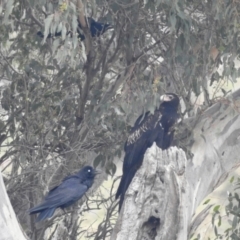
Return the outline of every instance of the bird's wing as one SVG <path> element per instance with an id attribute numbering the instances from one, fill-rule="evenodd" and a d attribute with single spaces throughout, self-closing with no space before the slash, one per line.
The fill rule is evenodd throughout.
<path id="1" fill-rule="evenodd" d="M 133 127 L 132 128 L 130 132 L 131 134 L 136 128 L 140 127 L 139 126 L 143 121 L 144 120 L 149 116 L 151 115 L 149 110 L 148 112 L 144 112 L 146 113 L 140 115 L 135 122 Z"/>
<path id="2" fill-rule="evenodd" d="M 52 205 L 54 207 L 55 207 L 67 204 L 69 202 L 74 202 L 78 200 L 85 194 L 88 189 L 89 188 L 85 185 L 80 183 L 79 179 L 75 178 L 68 177 L 70 178 L 65 179 L 60 185 L 45 198 L 45 201 Z"/>
<path id="3" fill-rule="evenodd" d="M 70 175 L 65 177 L 62 181 L 62 182 L 66 181 L 66 180 L 71 178 L 75 178 L 79 179 L 79 178 L 76 174 L 74 175 Z M 54 187 L 49 190 L 48 195 L 59 187 L 61 185 L 58 185 Z"/>
<path id="4" fill-rule="evenodd" d="M 85 194 L 88 189 L 89 188 L 85 185 L 80 183 L 78 179 L 76 178 L 70 178 L 70 177 L 64 181 L 57 187 L 51 190 L 45 198 L 43 203 L 31 209 L 31 212 L 35 212 L 48 208 L 55 208 L 60 207 L 66 205 L 70 205 L 77 201 L 78 200 Z"/>
<path id="5" fill-rule="evenodd" d="M 142 116 L 142 115 L 137 119 L 135 123 L 125 144 L 125 152 L 127 149 L 127 147 L 136 143 L 140 141 L 138 140 L 150 140 L 152 143 L 152 139 L 154 141 L 152 131 L 161 130 L 162 126 L 161 127 L 160 122 L 162 115 L 159 110 L 154 112 L 156 113 L 152 114 L 151 114 L 148 112 Z M 147 139 L 150 137 L 151 139 Z"/>

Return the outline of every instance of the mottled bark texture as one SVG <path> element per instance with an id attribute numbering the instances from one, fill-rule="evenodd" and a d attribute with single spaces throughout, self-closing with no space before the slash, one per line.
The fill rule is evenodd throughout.
<path id="1" fill-rule="evenodd" d="M 22 240 L 26 240 L 27 238 L 22 231 L 18 222 L 15 214 L 6 191 L 1 172 L 0 170 L 0 240 L 17 240 L 15 239 Z"/>
<path id="2" fill-rule="evenodd" d="M 184 152 L 180 149 L 173 147 L 165 151 L 161 151 L 155 144 L 146 152 L 142 166 L 137 173 L 132 182 L 126 194 L 124 203 L 119 217 L 110 240 L 124 240 L 128 239 L 135 240 L 148 240 L 152 239 L 161 240 L 185 240 L 189 238 L 191 232 L 204 218 L 196 216 L 193 225 L 192 220 L 195 211 L 200 202 L 220 184 L 221 184 L 231 170 L 239 166 L 240 160 L 240 118 L 239 114 L 240 98 L 240 89 L 229 97 L 216 103 L 210 108 L 200 115 L 193 130 L 193 137 L 194 141 L 191 150 L 193 157 L 187 160 Z"/>
<path id="3" fill-rule="evenodd" d="M 125 196 L 125 201 L 114 231 L 111 239 L 126 239 L 165 239 L 176 239 L 177 233 L 183 226 L 181 221 L 182 214 L 180 210 L 184 201 L 180 201 L 186 185 L 184 175 L 187 160 L 183 151 L 173 147 L 166 151 L 162 151 L 155 144 L 146 152 L 143 164 L 139 171 L 136 174 Z"/>

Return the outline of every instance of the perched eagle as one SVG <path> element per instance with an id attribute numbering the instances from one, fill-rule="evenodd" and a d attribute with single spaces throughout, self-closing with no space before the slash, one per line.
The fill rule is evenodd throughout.
<path id="1" fill-rule="evenodd" d="M 146 152 L 147 148 L 151 147 L 154 142 L 156 142 L 157 146 L 163 150 L 164 150 L 170 147 L 173 138 L 174 132 L 173 126 L 179 118 L 178 110 L 179 104 L 179 99 L 177 95 L 173 93 L 168 93 L 160 97 L 161 103 L 158 109 L 155 110 L 154 114 L 147 112 L 139 117 L 136 121 L 125 144 L 124 148 L 125 154 L 123 165 L 123 173 L 116 195 L 116 200 L 120 195 L 119 210 L 120 211 L 124 200 L 124 196 L 135 174 L 142 164 L 145 152 Z"/>

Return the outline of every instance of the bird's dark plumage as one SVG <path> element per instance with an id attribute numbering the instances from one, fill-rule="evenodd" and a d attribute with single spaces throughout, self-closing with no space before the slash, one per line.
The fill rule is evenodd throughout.
<path id="1" fill-rule="evenodd" d="M 108 30 L 109 29 L 113 27 L 109 24 L 101 23 L 96 21 L 92 18 L 89 17 L 88 19 L 89 29 L 90 27 L 90 32 L 92 37 L 98 37 Z M 77 27 L 78 38 L 80 38 L 82 42 L 85 38 L 86 37 L 82 34 L 81 30 L 82 28 L 80 23 L 78 19 L 78 29 Z M 38 34 L 37 35 L 42 38 L 44 37 L 44 34 L 40 31 L 36 33 Z M 55 36 L 61 36 L 61 32 L 57 32 L 56 31 Z M 52 34 L 50 34 L 46 37 L 49 38 L 53 37 L 52 36 Z M 68 32 L 67 35 L 72 33 L 70 32 Z"/>
<path id="2" fill-rule="evenodd" d="M 42 203 L 30 209 L 29 212 L 31 214 L 39 213 L 39 214 L 36 220 L 37 222 L 52 217 L 55 211 L 59 207 L 63 209 L 71 205 L 80 199 L 87 191 L 93 184 L 94 178 L 97 173 L 91 166 L 85 166 L 76 174 L 67 177 L 63 179 L 62 183 L 60 185 L 53 188 L 49 192 Z"/>
<path id="3" fill-rule="evenodd" d="M 145 152 L 146 152 L 147 148 L 151 147 L 155 141 L 158 147 L 164 150 L 170 147 L 173 137 L 174 133 L 173 126 L 179 118 L 178 111 L 179 103 L 179 99 L 177 95 L 172 93 L 168 93 L 160 97 L 162 102 L 159 108 L 155 110 L 154 115 L 148 112 L 138 118 L 135 123 L 126 142 L 124 147 L 125 155 L 123 165 L 123 173 L 116 195 L 116 199 L 120 196 L 119 208 L 119 212 L 124 200 L 124 196 L 135 174 L 142 164 Z"/>

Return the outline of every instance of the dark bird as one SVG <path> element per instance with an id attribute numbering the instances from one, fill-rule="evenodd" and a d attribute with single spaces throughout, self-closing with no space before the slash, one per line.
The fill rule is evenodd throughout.
<path id="1" fill-rule="evenodd" d="M 131 130 L 124 147 L 125 155 L 123 165 L 123 173 L 116 195 L 116 199 L 120 197 L 119 206 L 119 212 L 124 200 L 124 196 L 135 174 L 142 164 L 145 153 L 148 147 L 149 149 L 155 141 L 157 146 L 163 150 L 169 148 L 173 139 L 174 131 L 173 127 L 179 117 L 178 111 L 179 103 L 179 99 L 177 95 L 173 93 L 168 93 L 160 97 L 161 103 L 159 107 L 154 112 L 154 114 L 147 112 L 139 117 Z"/>
<path id="2" fill-rule="evenodd" d="M 96 21 L 92 18 L 88 17 L 88 23 L 90 30 L 91 35 L 94 39 L 94 37 L 98 37 L 104 33 L 109 29 L 113 27 L 109 24 L 101 23 Z M 86 37 L 82 34 L 81 30 L 82 28 L 80 23 L 78 19 L 78 29 L 77 27 L 78 38 L 80 38 L 82 42 L 85 38 Z M 42 38 L 44 38 L 44 34 L 40 31 L 36 33 L 36 34 Z M 56 32 L 54 36 L 61 36 L 61 30 L 60 32 Z M 53 37 L 52 34 L 50 34 L 46 37 L 49 38 Z M 66 35 L 71 34 L 71 31 L 69 31 Z"/>
<path id="3" fill-rule="evenodd" d="M 34 207 L 29 210 L 29 214 L 39 213 L 38 218 L 37 216 L 36 222 L 44 220 L 44 219 L 52 217 L 56 209 L 59 208 L 63 209 L 73 204 L 81 198 L 87 191 L 92 185 L 94 180 L 95 175 L 99 173 L 90 166 L 85 166 L 78 173 L 66 177 L 59 186 L 57 186 L 50 190 L 42 203 Z"/>

